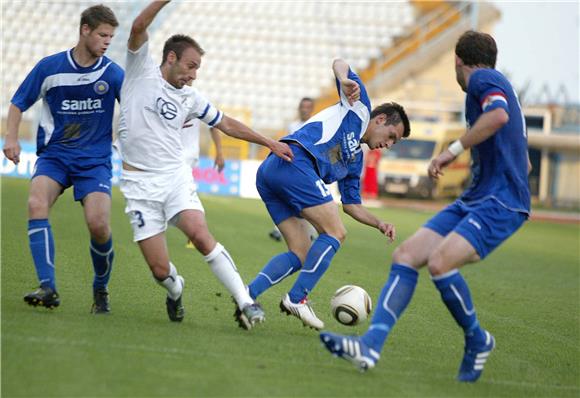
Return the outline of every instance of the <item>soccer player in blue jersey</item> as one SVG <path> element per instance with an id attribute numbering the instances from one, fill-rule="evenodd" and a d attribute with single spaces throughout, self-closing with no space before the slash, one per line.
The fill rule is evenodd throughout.
<path id="1" fill-rule="evenodd" d="M 114 254 L 109 220 L 111 203 L 111 178 L 112 122 L 115 100 L 119 100 L 123 76 L 123 70 L 104 55 L 119 24 L 112 10 L 102 5 L 96 5 L 85 10 L 81 15 L 78 42 L 74 48 L 43 58 L 31 71 L 12 98 L 8 113 L 6 138 L 3 150 L 6 157 L 17 165 L 21 149 L 18 140 L 18 132 L 23 112 L 30 108 L 38 99 L 42 99 L 42 111 L 37 134 L 37 160 L 31 181 L 28 204 L 28 234 L 30 247 L 40 286 L 37 290 L 26 295 L 23 300 L 32 306 L 57 307 L 60 303 L 55 276 L 55 250 L 52 230 L 48 219 L 50 210 L 62 192 L 70 186 L 74 186 L 74 199 L 81 202 L 90 235 L 89 249 L 94 269 L 92 313 L 110 313 L 107 285 L 110 277 Z"/>
<path id="2" fill-rule="evenodd" d="M 280 303 L 281 310 L 298 318 L 307 326 L 317 329 L 323 328 L 323 323 L 315 314 L 308 302 L 308 296 L 329 266 L 332 259 L 345 239 L 346 231 L 330 192 L 325 185 L 337 181 L 344 211 L 359 222 L 376 228 L 391 241 L 395 238 L 395 226 L 377 218 L 361 205 L 360 180 L 363 162 L 361 143 L 367 144 L 371 149 L 388 148 L 410 134 L 409 120 L 403 108 L 396 103 L 385 103 L 372 110 L 364 84 L 344 60 L 336 59 L 333 66 L 340 101 L 310 118 L 307 123 L 295 132 L 280 139 L 291 145 L 295 158 L 292 163 L 281 161 L 271 154 L 261 165 L 257 173 L 257 188 L 273 221 L 279 228 L 287 243 L 288 251 L 272 258 L 249 286 L 251 298 L 256 298 L 268 288 L 299 270 L 300 274 L 292 288 Z M 311 242 L 305 219 L 309 221 L 320 234 Z"/>
<path id="3" fill-rule="evenodd" d="M 469 30 L 459 38 L 455 50 L 455 66 L 457 81 L 466 95 L 467 133 L 431 161 L 428 175 L 437 179 L 460 153 L 470 147 L 473 160 L 471 185 L 460 198 L 436 215 L 394 251 L 393 262 L 389 277 L 379 297 L 369 330 L 361 337 L 342 336 L 329 333 L 320 333 L 321 340 L 330 352 L 351 362 L 362 370 L 374 367 L 388 335 L 412 298 L 418 277 L 418 270 L 426 264 L 433 282 L 449 311 L 465 335 L 464 356 L 456 379 L 462 382 L 475 382 L 481 375 L 485 362 L 495 346 L 494 336 L 480 326 L 468 286 L 458 270 L 465 264 L 481 260 L 519 229 L 530 214 L 530 198 L 527 176 L 530 168 L 527 151 L 527 135 L 523 114 L 514 89 L 504 76 L 494 68 L 497 54 L 496 43 L 490 35 Z"/>

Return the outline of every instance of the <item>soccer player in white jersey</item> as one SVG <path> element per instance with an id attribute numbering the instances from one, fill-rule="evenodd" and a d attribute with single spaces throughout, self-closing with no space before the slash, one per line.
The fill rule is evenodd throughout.
<path id="1" fill-rule="evenodd" d="M 28 75 L 12 98 L 7 120 L 7 132 L 3 151 L 7 158 L 18 165 L 21 150 L 18 140 L 18 132 L 23 112 L 29 109 L 37 100 L 42 99 L 42 112 L 37 134 L 37 159 L 30 185 L 28 204 L 28 235 L 30 247 L 40 286 L 37 290 L 26 295 L 24 299 L 29 305 L 53 308 L 60 304 L 55 275 L 55 248 L 51 226 L 48 219 L 50 210 L 62 192 L 70 187 L 74 186 L 74 199 L 82 203 L 85 219 L 90 235 L 90 251 L 95 275 L 93 281 L 93 306 L 91 311 L 96 314 L 109 313 L 110 309 L 107 286 L 110 278 L 114 254 L 110 225 L 111 187 L 112 120 L 115 102 L 119 100 L 123 74 L 122 69 L 104 55 L 119 23 L 111 9 L 102 5 L 97 5 L 86 9 L 81 15 L 78 42 L 74 48 L 43 58 Z"/>
<path id="2" fill-rule="evenodd" d="M 281 139 L 292 146 L 295 157 L 292 163 L 282 162 L 270 155 L 259 167 L 256 178 L 257 189 L 272 219 L 284 236 L 289 251 L 274 256 L 256 276 L 249 286 L 250 296 L 256 298 L 265 291 L 294 273 L 300 271 L 295 283 L 280 303 L 281 310 L 300 319 L 304 325 L 320 330 L 324 325 L 309 305 L 308 296 L 330 265 L 332 259 L 346 237 L 346 230 L 340 218 L 337 207 L 326 184 L 338 182 L 344 212 L 359 222 L 375 228 L 391 241 L 395 238 L 395 226 L 379 219 L 361 205 L 360 183 L 363 161 L 361 144 L 367 144 L 371 149 L 388 148 L 410 134 L 409 120 L 402 106 L 395 103 L 385 103 L 373 109 L 364 84 L 344 60 L 338 59 L 332 64 L 340 101 L 313 116 L 297 131 Z M 305 227 L 304 218 L 314 226 L 320 234 L 312 243 Z"/>
<path id="3" fill-rule="evenodd" d="M 212 271 L 232 295 L 237 304 L 235 316 L 241 327 L 249 329 L 256 323 L 264 320 L 263 310 L 249 295 L 232 259 L 224 247 L 213 238 L 207 226 L 202 205 L 196 193 L 190 166 L 183 159 L 182 128 L 190 119 L 197 118 L 210 126 L 215 126 L 228 135 L 266 146 L 286 161 L 291 161 L 293 156 L 288 145 L 262 136 L 238 121 L 225 115 L 187 84 L 195 79 L 204 51 L 196 41 L 186 35 L 174 35 L 167 40 L 164 46 L 161 66 L 155 63 L 149 54 L 147 28 L 168 1 L 156 1 L 148 5 L 133 22 L 128 43 L 126 78 L 123 84 L 118 145 L 123 162 L 121 189 L 126 199 L 126 211 L 131 219 L 134 236 L 155 278 L 167 291 L 167 311 L 171 321 L 182 321 L 184 314 L 182 295 L 184 281 L 170 261 L 165 236 L 168 222 L 180 229 L 204 256 Z"/>

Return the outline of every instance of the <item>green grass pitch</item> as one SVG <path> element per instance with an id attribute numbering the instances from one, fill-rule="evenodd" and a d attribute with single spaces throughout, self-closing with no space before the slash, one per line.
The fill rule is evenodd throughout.
<path id="1" fill-rule="evenodd" d="M 422 271 L 413 301 L 389 338 L 376 369 L 361 375 L 347 362 L 333 358 L 322 348 L 316 332 L 302 327 L 297 319 L 280 314 L 278 301 L 291 285 L 293 278 L 270 290 L 260 299 L 267 313 L 266 323 L 249 332 L 239 329 L 232 319 L 233 305 L 198 253 L 185 247 L 185 238 L 174 228 L 167 233 L 171 258 L 187 281 L 184 297 L 187 318 L 180 325 L 167 321 L 164 293 L 154 282 L 132 237 L 121 193 L 114 189 L 112 219 L 116 256 L 111 284 L 112 313 L 108 316 L 90 316 L 92 269 L 82 211 L 68 190 L 53 208 L 51 219 L 56 243 L 57 285 L 63 303 L 54 311 L 26 306 L 21 297 L 37 285 L 27 241 L 26 222 L 28 181 L 2 178 L 1 272 L 2 397 L 196 396 L 326 396 L 330 397 L 405 396 L 579 397 L 580 393 L 579 270 L 579 226 L 529 222 L 484 262 L 464 269 L 482 324 L 496 335 L 497 345 L 478 384 L 466 386 L 453 381 L 462 355 L 462 335 L 442 303 L 426 271 Z M 329 314 L 329 299 L 337 288 L 346 284 L 359 284 L 376 300 L 388 273 L 393 248 L 379 233 L 344 217 L 350 235 L 311 297 L 313 306 L 329 330 L 345 333 L 362 333 L 367 325 L 351 328 L 339 325 Z M 247 283 L 271 256 L 285 248 L 267 237 L 271 224 L 261 201 L 219 197 L 203 197 L 211 232 L 229 249 Z M 432 213 L 383 208 L 375 213 L 396 224 L 400 243 L 428 218 Z"/>

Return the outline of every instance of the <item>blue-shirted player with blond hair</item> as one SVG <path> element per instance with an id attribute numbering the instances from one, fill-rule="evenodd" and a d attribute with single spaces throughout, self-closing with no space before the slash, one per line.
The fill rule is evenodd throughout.
<path id="1" fill-rule="evenodd" d="M 412 298 L 418 278 L 418 270 L 426 265 L 433 281 L 449 311 L 465 335 L 464 355 L 456 378 L 462 382 L 475 382 L 481 376 L 485 363 L 495 346 L 494 336 L 480 326 L 468 286 L 457 269 L 468 263 L 481 260 L 519 229 L 529 216 L 530 200 L 527 176 L 530 168 L 527 150 L 527 136 L 524 118 L 516 93 L 506 78 L 494 69 L 497 55 L 496 43 L 490 35 L 469 30 L 459 38 L 455 50 L 455 66 L 457 82 L 466 94 L 467 133 L 432 161 L 429 167 L 429 175 L 437 179 L 465 148 L 471 148 L 473 160 L 471 185 L 459 199 L 436 215 L 393 252 L 393 263 L 389 277 L 380 295 L 369 330 L 361 337 L 343 336 L 325 332 L 319 337 L 330 352 L 351 362 L 362 371 L 375 366 L 388 335 Z"/>
<path id="2" fill-rule="evenodd" d="M 42 110 L 37 135 L 37 160 L 31 181 L 28 204 L 28 234 L 31 251 L 40 286 L 37 290 L 26 295 L 23 300 L 32 306 L 57 307 L 60 303 L 55 276 L 55 250 L 52 230 L 48 219 L 50 210 L 61 193 L 70 186 L 74 186 L 74 199 L 82 203 L 85 219 L 91 236 L 89 247 L 95 274 L 93 282 L 93 313 L 109 313 L 110 309 L 107 286 L 110 276 L 114 254 L 110 227 L 111 185 L 112 122 L 115 101 L 119 99 L 123 76 L 123 70 L 104 55 L 119 24 L 111 9 L 101 4 L 86 9 L 81 15 L 78 42 L 74 48 L 47 57 L 39 61 L 20 86 L 12 98 L 7 120 L 7 132 L 3 150 L 6 157 L 17 164 L 21 150 L 18 139 L 18 131 L 23 112 L 30 108 L 37 100 L 42 99 Z"/>
<path id="3" fill-rule="evenodd" d="M 281 162 L 271 154 L 258 169 L 256 185 L 271 217 L 280 230 L 287 244 L 288 251 L 273 257 L 249 285 L 250 296 L 255 299 L 266 290 L 295 272 L 300 271 L 295 283 L 280 303 L 281 310 L 300 319 L 304 325 L 316 329 L 324 328 L 324 324 L 315 314 L 308 300 L 308 296 L 330 265 L 332 259 L 346 237 L 346 231 L 338 213 L 338 209 L 326 184 L 338 182 L 344 212 L 359 222 L 377 229 L 391 241 L 395 238 L 395 226 L 377 218 L 361 205 L 360 183 L 363 161 L 361 143 L 368 145 L 371 149 L 388 148 L 410 134 L 409 120 L 403 108 L 395 103 L 385 103 L 372 109 L 364 84 L 344 60 L 338 59 L 332 64 L 340 101 L 313 116 L 297 131 L 280 139 L 292 147 L 295 157 L 293 162 Z M 311 243 L 307 220 L 319 231 L 318 237 Z"/>

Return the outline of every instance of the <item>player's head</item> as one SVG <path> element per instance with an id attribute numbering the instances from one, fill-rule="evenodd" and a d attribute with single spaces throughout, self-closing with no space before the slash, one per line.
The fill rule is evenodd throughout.
<path id="1" fill-rule="evenodd" d="M 379 105 L 371 112 L 369 124 L 365 133 L 361 141 L 367 144 L 370 149 L 385 148 L 389 148 L 401 139 L 410 135 L 410 125 L 408 117 L 403 107 L 395 102 L 390 102 Z"/>
<path id="2" fill-rule="evenodd" d="M 458 83 L 465 92 L 467 88 L 467 72 L 474 68 L 495 68 L 497 56 L 497 46 L 495 41 L 491 35 L 484 33 L 470 30 L 462 34 L 457 43 L 455 49 L 455 60 L 456 78 Z"/>
<path id="3" fill-rule="evenodd" d="M 298 110 L 300 119 L 303 122 L 307 121 L 310 117 L 311 117 L 314 110 L 314 101 L 313 99 L 308 97 L 303 97 L 305 98 L 302 98 L 299 104 Z"/>
<path id="4" fill-rule="evenodd" d="M 161 64 L 163 76 L 170 84 L 179 89 L 196 79 L 197 71 L 201 64 L 201 58 L 205 52 L 199 44 L 193 39 L 186 35 L 177 34 L 170 37 L 164 44 L 162 64 Z"/>
<path id="5" fill-rule="evenodd" d="M 119 22 L 111 9 L 103 5 L 95 5 L 84 10 L 81 15 L 79 31 L 79 45 L 82 45 L 90 55 L 96 58 L 104 55 L 114 35 L 115 28 L 119 26 Z"/>

